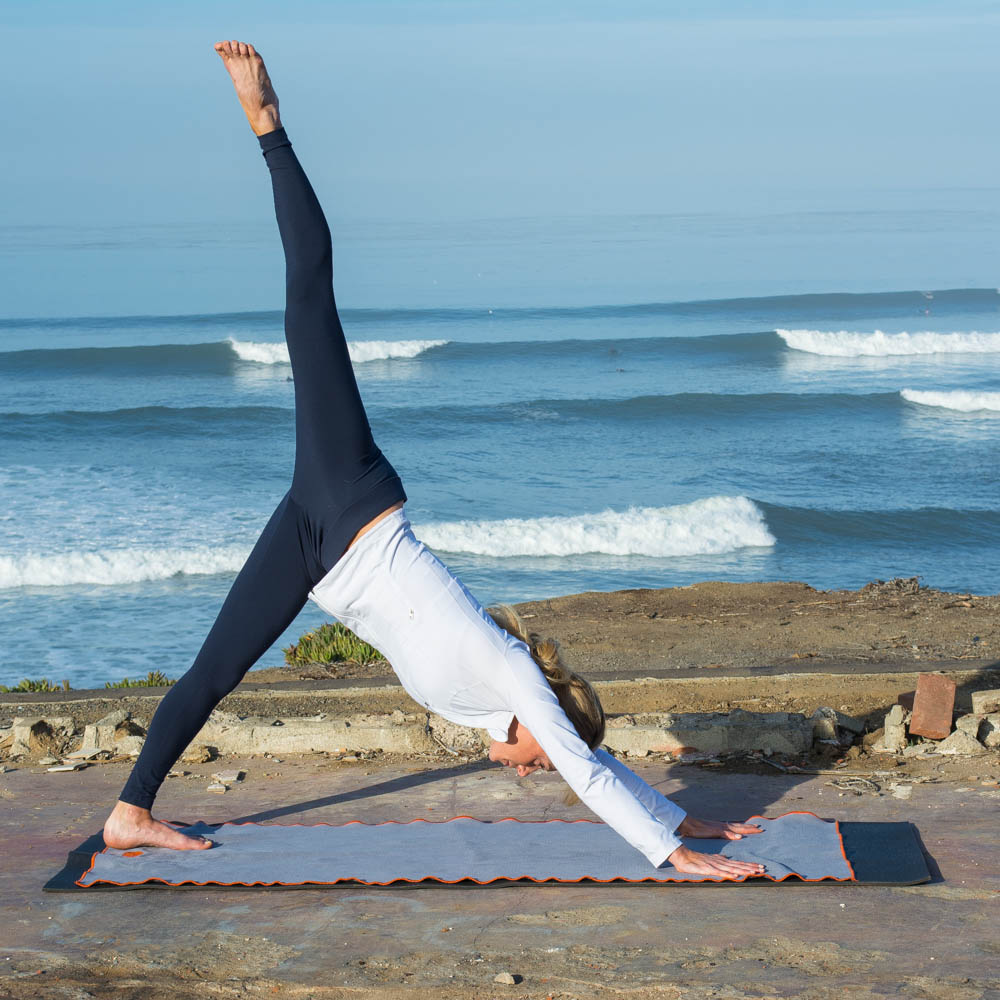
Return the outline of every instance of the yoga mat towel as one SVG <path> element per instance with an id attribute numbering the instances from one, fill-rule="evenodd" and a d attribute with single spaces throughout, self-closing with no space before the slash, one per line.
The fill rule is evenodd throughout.
<path id="1" fill-rule="evenodd" d="M 328 885 L 344 881 L 376 885 L 430 881 L 453 883 L 468 880 L 486 885 L 497 880 L 669 882 L 741 881 L 745 879 L 712 879 L 680 873 L 667 863 L 657 869 L 606 825 L 589 820 L 529 822 L 507 819 L 491 823 L 461 816 L 441 823 L 419 819 L 405 823 L 321 825 L 195 824 L 181 829 L 210 837 L 218 845 L 202 852 L 144 848 L 123 851 L 107 848 L 94 854 L 90 866 L 74 883 L 81 887 L 132 886 L 149 882 L 172 885 L 261 886 Z M 765 878 L 778 882 L 786 879 L 851 881 L 855 879 L 837 823 L 825 821 L 811 813 L 793 812 L 774 819 L 754 817 L 764 831 L 738 840 L 686 840 L 696 850 L 765 864 Z"/>

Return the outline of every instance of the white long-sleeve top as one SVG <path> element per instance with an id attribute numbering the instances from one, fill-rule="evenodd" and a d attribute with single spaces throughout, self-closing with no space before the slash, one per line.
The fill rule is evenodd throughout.
<path id="1" fill-rule="evenodd" d="M 505 741 L 514 716 L 531 732 L 554 766 L 584 804 L 657 867 L 682 843 L 674 831 L 687 814 L 604 750 L 591 751 L 575 730 L 525 643 L 500 628 L 462 584 L 430 550 L 415 538 L 403 510 L 388 515 L 353 544 L 310 594 L 311 599 L 386 656 L 409 695 L 430 710 L 455 723 L 487 730 L 494 740 Z"/>

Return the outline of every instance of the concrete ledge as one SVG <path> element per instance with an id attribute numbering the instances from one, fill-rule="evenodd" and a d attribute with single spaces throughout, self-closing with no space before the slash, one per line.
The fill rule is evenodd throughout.
<path id="1" fill-rule="evenodd" d="M 813 740 L 813 721 L 798 713 L 757 713 L 735 710 L 729 713 L 664 713 L 636 716 L 619 716 L 608 719 L 605 745 L 614 751 L 637 755 L 653 752 L 671 752 L 684 748 L 713 753 L 759 750 L 766 753 L 797 754 L 809 751 Z"/>
<path id="2" fill-rule="evenodd" d="M 921 672 L 886 671 L 880 664 L 868 671 L 776 673 L 758 671 L 744 672 L 736 683 L 733 672 L 702 670 L 695 676 L 682 676 L 692 672 L 676 671 L 673 676 L 645 676 L 613 679 L 591 676 L 609 716 L 637 711 L 664 712 L 768 709 L 810 713 L 819 705 L 839 706 L 846 702 L 852 715 L 862 716 L 875 709 L 883 712 L 897 700 L 899 692 L 914 689 Z M 347 719 L 362 713 L 423 712 L 423 707 L 413 701 L 392 677 L 367 680 L 290 682 L 286 684 L 258 685 L 245 681 L 219 705 L 219 710 L 243 717 L 326 717 Z M 0 694 L 0 718 L 72 715 L 79 725 L 93 724 L 119 709 L 130 712 L 135 719 L 148 721 L 167 688 Z M 995 688 L 1000 671 L 991 667 L 947 671 L 959 686 L 958 709 L 972 711 L 972 693 L 978 688 Z M 711 692 L 715 704 L 706 704 L 706 693 Z M 925 669 L 943 669 L 940 665 L 929 663 Z"/>
<path id="3" fill-rule="evenodd" d="M 454 752 L 478 753 L 490 742 L 487 733 L 458 726 L 434 715 L 395 711 L 389 715 L 365 714 L 343 719 L 319 717 L 311 718 L 239 717 L 216 712 L 192 743 L 214 747 L 219 753 L 244 755 L 377 750 L 401 754 L 434 752 L 443 747 Z M 813 720 L 797 713 L 755 713 L 736 710 L 729 713 L 707 713 L 624 715 L 609 718 L 604 745 L 617 752 L 635 755 L 692 747 L 704 752 L 729 752 L 753 750 L 786 754 L 807 753 L 813 742 Z"/>
<path id="4" fill-rule="evenodd" d="M 212 746 L 220 753 L 245 755 L 353 751 L 381 749 L 386 752 L 399 753 L 430 752 L 438 748 L 428 731 L 427 717 L 408 716 L 401 712 L 388 715 L 364 715 L 343 719 L 319 717 L 311 718 L 239 717 L 216 712 L 191 743 Z"/>
<path id="5" fill-rule="evenodd" d="M 459 726 L 431 713 L 406 713 L 398 709 L 388 714 L 362 713 L 343 718 L 320 715 L 312 717 L 241 716 L 216 710 L 190 744 L 192 748 L 209 747 L 218 753 L 244 756 L 375 751 L 407 755 L 436 753 L 442 749 L 453 754 L 480 754 L 489 743 L 487 732 Z M 687 748 L 704 752 L 719 753 L 756 750 L 784 754 L 799 754 L 809 751 L 814 737 L 814 720 L 798 713 L 754 713 L 735 709 L 728 713 L 657 713 L 609 716 L 604 744 L 615 752 L 638 756 Z M 126 712 L 120 710 L 84 727 L 80 744 L 80 727 L 72 717 L 35 717 L 17 720 L 0 742 L 12 756 L 57 752 L 73 759 L 104 754 L 136 756 L 141 749 L 146 729 Z"/>

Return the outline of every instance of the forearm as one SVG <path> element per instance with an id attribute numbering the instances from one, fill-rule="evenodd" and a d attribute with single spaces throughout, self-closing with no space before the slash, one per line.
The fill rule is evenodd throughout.
<path id="1" fill-rule="evenodd" d="M 674 829 L 683 817 L 683 812 L 653 791 L 626 768 L 607 754 L 595 755 L 580 738 L 539 673 L 537 693 L 529 690 L 515 707 L 517 717 L 534 736 L 552 764 L 585 805 L 629 843 L 647 857 L 654 866 L 659 866 L 681 843 Z M 523 684 L 526 688 L 533 679 L 526 674 Z M 664 823 L 655 812 L 666 818 Z"/>
<path id="2" fill-rule="evenodd" d="M 673 826 L 663 822 L 614 770 L 595 759 L 593 770 L 588 774 L 585 769 L 568 762 L 559 770 L 563 777 L 580 798 L 582 802 L 629 843 L 647 857 L 652 865 L 659 867 L 682 843 Z"/>
<path id="3" fill-rule="evenodd" d="M 670 830 L 674 832 L 686 816 L 686 811 L 649 785 L 629 768 L 602 748 L 598 748 L 594 753 L 598 760 L 610 769 L 634 796 L 655 816 L 657 820 Z"/>

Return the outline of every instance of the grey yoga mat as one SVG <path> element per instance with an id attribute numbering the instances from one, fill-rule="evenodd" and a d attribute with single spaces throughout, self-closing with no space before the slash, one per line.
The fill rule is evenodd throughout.
<path id="1" fill-rule="evenodd" d="M 138 885 L 317 886 L 341 883 L 380 885 L 428 881 L 450 883 L 470 881 L 482 884 L 525 879 L 541 882 L 672 882 L 743 881 L 738 879 L 709 879 L 682 874 L 667 863 L 657 869 L 609 827 L 590 820 L 529 822 L 508 819 L 492 822 L 460 817 L 444 822 L 417 820 L 405 823 L 326 825 L 195 824 L 181 829 L 210 837 L 217 845 L 209 850 L 180 852 L 150 847 L 124 851 L 107 848 L 94 854 L 87 870 L 74 883 L 80 887 L 129 887 Z M 693 839 L 688 844 L 703 852 L 765 863 L 765 878 L 778 882 L 784 879 L 854 881 L 855 875 L 845 853 L 838 824 L 800 811 L 772 819 L 755 817 L 764 831 L 737 841 Z"/>

